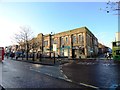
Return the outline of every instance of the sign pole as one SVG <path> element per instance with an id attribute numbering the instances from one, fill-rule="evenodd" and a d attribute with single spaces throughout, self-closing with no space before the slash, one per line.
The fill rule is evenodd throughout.
<path id="1" fill-rule="evenodd" d="M 57 44 L 53 44 L 53 48 L 54 58 L 54 65 L 55 63 L 55 53 L 57 49 Z"/>

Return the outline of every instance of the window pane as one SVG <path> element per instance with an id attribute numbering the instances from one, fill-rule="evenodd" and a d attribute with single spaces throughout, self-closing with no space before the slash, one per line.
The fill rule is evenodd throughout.
<path id="1" fill-rule="evenodd" d="M 61 45 L 65 44 L 64 43 L 63 37 L 61 37 L 60 40 L 61 41 Z"/>
<path id="2" fill-rule="evenodd" d="M 74 44 L 75 42 L 76 44 L 76 36 L 73 36 L 72 40 Z"/>
<path id="3" fill-rule="evenodd" d="M 48 46 L 48 41 L 44 41 L 44 45 L 47 46 Z"/>
<path id="4" fill-rule="evenodd" d="M 68 37 L 66 37 L 66 43 L 68 43 Z"/>
<path id="5" fill-rule="evenodd" d="M 120 50 L 116 50 L 116 55 L 120 55 Z"/>

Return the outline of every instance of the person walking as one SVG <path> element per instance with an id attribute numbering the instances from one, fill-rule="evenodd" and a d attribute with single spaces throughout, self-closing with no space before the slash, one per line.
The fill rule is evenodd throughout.
<path id="1" fill-rule="evenodd" d="M 108 51 L 106 55 L 107 59 L 109 58 L 109 53 Z"/>

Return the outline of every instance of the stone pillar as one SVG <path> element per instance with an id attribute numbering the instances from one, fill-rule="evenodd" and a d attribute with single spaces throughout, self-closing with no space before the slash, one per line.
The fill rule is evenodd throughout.
<path id="1" fill-rule="evenodd" d="M 84 47 L 85 53 L 85 57 L 87 57 L 87 32 L 85 32 L 84 35 Z"/>
<path id="2" fill-rule="evenodd" d="M 70 47 L 69 51 L 70 50 L 69 58 L 72 58 L 72 44 L 73 46 L 72 41 L 72 35 L 70 35 L 69 37 L 70 41 L 69 40 Z"/>
<path id="3" fill-rule="evenodd" d="M 49 55 L 51 58 L 51 35 L 48 35 L 47 39 L 48 37 L 48 48 L 50 52 Z"/>
<path id="4" fill-rule="evenodd" d="M 60 42 L 60 38 L 59 36 L 57 40 L 58 40 L 57 46 L 58 50 L 58 52 L 57 52 L 60 57 L 60 50 L 61 46 Z"/>

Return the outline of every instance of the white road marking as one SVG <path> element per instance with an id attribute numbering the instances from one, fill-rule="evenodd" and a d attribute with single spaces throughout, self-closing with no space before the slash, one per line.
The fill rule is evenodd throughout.
<path id="1" fill-rule="evenodd" d="M 66 79 L 66 81 L 73 82 L 72 80 L 68 79 Z"/>
<path id="2" fill-rule="evenodd" d="M 99 89 L 99 88 L 95 86 L 82 83 L 79 83 L 79 84 L 89 87 L 97 89 Z"/>
<path id="3" fill-rule="evenodd" d="M 61 73 L 63 73 L 62 69 L 61 71 L 60 69 Z"/>
<path id="4" fill-rule="evenodd" d="M 67 79 L 69 78 L 65 75 L 63 76 Z"/>

